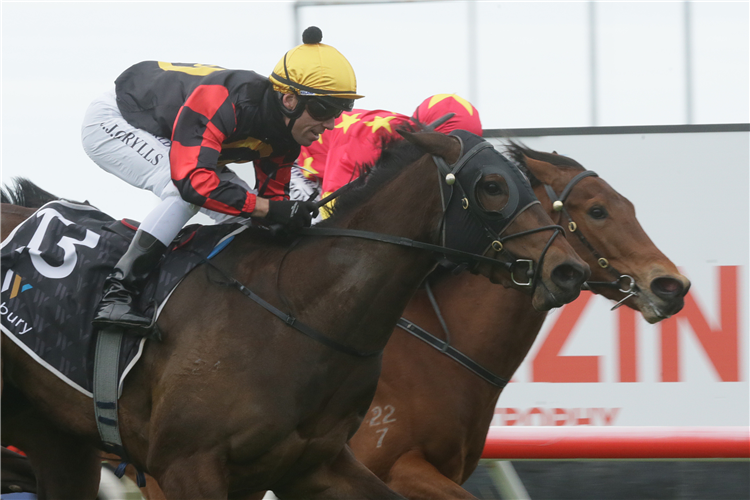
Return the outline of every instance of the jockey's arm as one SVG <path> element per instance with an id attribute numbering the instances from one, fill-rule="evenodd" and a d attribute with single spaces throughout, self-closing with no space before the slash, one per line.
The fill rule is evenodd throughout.
<path id="1" fill-rule="evenodd" d="M 223 142 L 236 128 L 236 118 L 233 106 L 226 88 L 219 85 L 204 85 L 197 88 L 192 92 L 181 109 L 174 124 L 170 154 L 171 176 L 181 195 L 188 202 L 217 212 L 233 215 L 262 217 L 267 211 L 267 202 L 257 207 L 257 196 L 248 192 L 240 185 L 221 180 L 217 173 L 217 166 Z"/>
<path id="2" fill-rule="evenodd" d="M 256 196 L 256 203 L 255 208 L 251 214 L 252 217 L 256 217 L 261 218 L 265 217 L 268 213 L 269 203 L 268 199 Z"/>

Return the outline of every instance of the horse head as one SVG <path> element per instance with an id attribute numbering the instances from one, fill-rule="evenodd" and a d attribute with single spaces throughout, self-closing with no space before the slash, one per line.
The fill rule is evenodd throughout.
<path id="1" fill-rule="evenodd" d="M 405 131 L 401 132 L 406 139 L 431 155 L 438 169 L 441 194 L 444 213 L 439 229 L 441 243 L 448 248 L 474 254 L 474 258 L 457 257 L 446 254 L 447 260 L 457 267 L 463 267 L 487 277 L 493 282 L 521 290 L 533 296 L 533 306 L 542 312 L 574 300 L 579 294 L 580 288 L 589 275 L 589 267 L 573 251 L 564 238 L 555 238 L 564 231 L 560 226 L 554 225 L 539 203 L 525 175 L 486 141 L 471 133 L 458 130 L 447 136 L 432 132 L 411 133 Z"/>
<path id="2" fill-rule="evenodd" d="M 617 306 L 624 304 L 640 312 L 649 323 L 655 323 L 679 312 L 684 304 L 684 298 L 690 286 L 690 281 L 678 271 L 676 267 L 654 244 L 636 219 L 633 204 L 592 171 L 589 171 L 572 159 L 556 154 L 539 152 L 511 142 L 508 153 L 529 171 L 536 191 L 545 208 L 559 224 L 564 225 L 569 235 L 568 239 L 576 250 L 590 265 L 592 273 L 588 286 L 591 290 L 617 302 Z"/>

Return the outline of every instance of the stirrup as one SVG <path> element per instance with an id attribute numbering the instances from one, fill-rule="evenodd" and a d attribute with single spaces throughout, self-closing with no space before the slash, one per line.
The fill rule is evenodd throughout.
<path id="1" fill-rule="evenodd" d="M 121 330 L 126 334 L 154 339 L 154 340 L 161 341 L 162 337 L 162 333 L 160 329 L 156 324 L 157 308 L 155 308 L 149 324 L 145 326 L 142 326 L 130 324 L 113 320 L 95 320 L 91 322 L 96 330 L 103 330 L 112 328 Z"/>

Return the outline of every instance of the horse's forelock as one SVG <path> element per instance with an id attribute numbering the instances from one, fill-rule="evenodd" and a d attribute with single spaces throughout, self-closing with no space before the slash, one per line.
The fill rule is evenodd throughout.
<path id="1" fill-rule="evenodd" d="M 575 170 L 585 170 L 585 168 L 573 159 L 565 156 L 554 153 L 541 152 L 528 147 L 519 142 L 511 141 L 506 144 L 506 152 L 517 165 L 527 176 L 532 186 L 535 187 L 542 183 L 533 174 L 528 167 L 526 163 L 526 158 L 530 158 L 536 160 L 545 162 L 561 168 L 571 168 Z"/>

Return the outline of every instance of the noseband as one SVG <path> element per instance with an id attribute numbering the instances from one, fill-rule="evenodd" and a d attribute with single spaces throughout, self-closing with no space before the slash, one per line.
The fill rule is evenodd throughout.
<path id="1" fill-rule="evenodd" d="M 605 257 L 600 254 L 578 229 L 578 225 L 573 220 L 565 206 L 565 202 L 573 189 L 579 181 L 587 177 L 598 177 L 598 174 L 591 170 L 587 170 L 578 174 L 570 180 L 563 190 L 559 197 L 551 186 L 546 184 L 544 186 L 547 193 L 550 199 L 553 203 L 553 211 L 561 213 L 561 219 L 563 215 L 568 219 L 567 229 L 572 233 L 576 235 L 583 245 L 587 247 L 592 254 L 597 260 L 598 265 L 609 272 L 614 277 L 614 281 L 609 282 L 595 281 L 588 281 L 584 283 L 583 289 L 591 290 L 591 286 L 598 286 L 603 287 L 616 288 L 626 296 L 613 306 L 611 310 L 621 307 L 628 298 L 639 295 L 639 290 L 633 277 L 623 274 L 614 268 Z"/>

